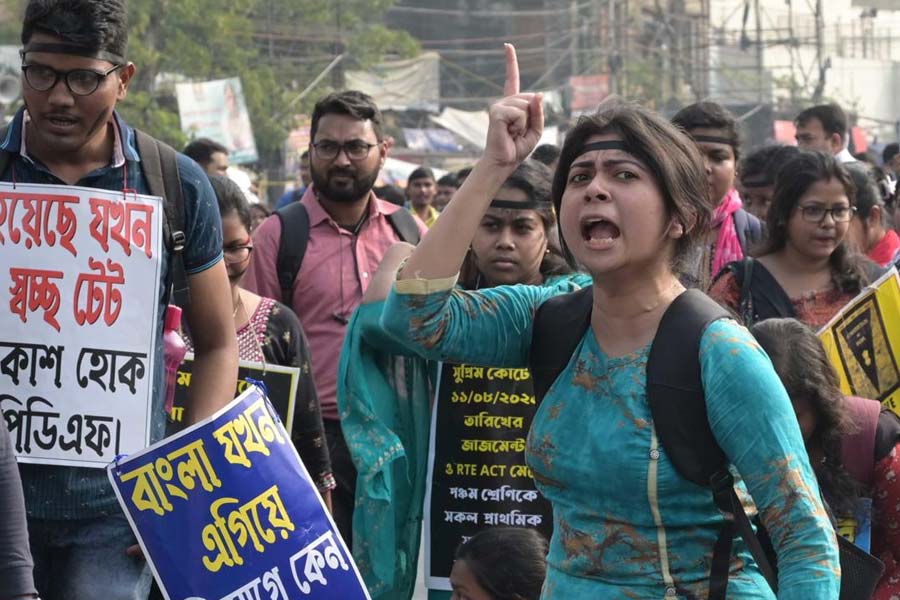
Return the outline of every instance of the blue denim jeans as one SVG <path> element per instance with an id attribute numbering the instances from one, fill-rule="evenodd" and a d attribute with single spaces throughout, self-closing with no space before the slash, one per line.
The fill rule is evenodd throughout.
<path id="1" fill-rule="evenodd" d="M 126 555 L 126 549 L 137 542 L 124 515 L 119 513 L 112 516 L 79 520 L 54 520 L 28 519 L 30 543 L 35 565 L 34 575 L 36 586 L 43 600 L 147 600 L 152 578 L 149 566 L 144 560 Z"/>

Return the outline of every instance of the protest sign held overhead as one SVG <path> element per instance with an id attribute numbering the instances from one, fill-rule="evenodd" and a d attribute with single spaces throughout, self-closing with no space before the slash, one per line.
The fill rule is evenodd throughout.
<path id="1" fill-rule="evenodd" d="M 0 314 L 0 404 L 19 462 L 103 468 L 118 454 L 137 451 L 149 444 L 153 373 L 155 368 L 157 308 L 160 294 L 161 242 L 163 206 L 159 198 L 79 187 L 1 183 L 0 188 L 0 244 L 4 257 L 4 310 Z"/>
<path id="2" fill-rule="evenodd" d="M 891 269 L 841 310 L 818 334 L 822 341 L 840 380 L 841 388 L 845 394 L 878 400 L 900 415 L 900 369 L 896 358 L 900 345 L 900 280 L 895 269 Z"/>
<path id="3" fill-rule="evenodd" d="M 549 539 L 552 532 L 552 513 L 549 504 L 535 488 L 531 471 L 525 464 L 524 453 L 528 431 L 537 408 L 530 373 L 527 369 L 490 368 L 442 363 L 432 423 L 425 511 L 426 567 L 426 582 L 429 588 L 451 590 L 449 579 L 456 547 L 483 529 L 501 525 L 536 529 Z"/>
<path id="4" fill-rule="evenodd" d="M 269 598 L 273 600 L 329 598 L 365 600 L 369 598 L 350 555 L 287 434 L 259 387 L 253 386 L 217 414 L 141 452 L 110 465 L 107 473 L 165 597 L 170 600 Z"/>
<path id="5" fill-rule="evenodd" d="M 241 360 L 239 364 L 237 387 L 235 396 L 242 394 L 252 385 L 249 381 L 261 381 L 266 387 L 269 400 L 290 435 L 291 433 L 295 408 L 296 392 L 301 375 L 299 367 L 288 367 Z M 170 418 L 175 423 L 182 423 L 184 414 L 184 407 L 188 397 L 188 389 L 191 384 L 194 354 L 189 352 L 177 370 L 175 397 L 173 408 Z"/>

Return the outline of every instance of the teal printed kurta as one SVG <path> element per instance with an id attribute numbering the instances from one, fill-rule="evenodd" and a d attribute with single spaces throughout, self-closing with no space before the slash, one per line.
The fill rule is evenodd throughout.
<path id="1" fill-rule="evenodd" d="M 555 531 L 550 546 L 548 574 L 543 597 L 555 599 L 588 598 L 619 599 L 706 598 L 712 549 L 724 518 L 713 503 L 710 491 L 681 478 L 658 443 L 646 397 L 646 368 L 649 346 L 623 357 L 609 358 L 601 350 L 591 329 L 587 331 L 568 365 L 546 395 L 532 425 L 525 456 L 540 490 L 553 503 Z M 700 362 L 710 424 L 719 443 L 743 479 L 739 485 L 744 496 L 749 492 L 772 539 L 779 558 L 779 600 L 838 599 L 840 570 L 835 534 L 825 511 L 789 399 L 767 356 L 744 328 L 731 321 L 717 321 L 708 328 L 701 341 Z M 534 312 L 547 296 L 540 289 L 514 285 L 475 292 L 452 290 L 452 280 L 398 282 L 385 304 L 381 325 L 389 334 L 434 360 L 519 368 L 527 365 Z M 742 541 L 736 539 L 728 597 L 735 599 L 775 599 Z"/>
<path id="2" fill-rule="evenodd" d="M 417 356 L 415 347 L 408 348 L 382 330 L 379 323 L 384 302 L 360 305 L 350 322 L 342 351 L 338 377 L 338 402 L 344 435 L 358 471 L 357 489 L 353 522 L 353 554 L 373 600 L 402 600 L 412 597 L 416 574 L 423 515 L 428 452 L 432 392 L 435 386 L 436 364 Z M 549 277 L 540 294 L 546 298 L 573 291 L 590 284 L 590 277 L 583 274 Z M 431 600 L 449 600 L 450 593 L 432 590 L 428 593 Z"/>

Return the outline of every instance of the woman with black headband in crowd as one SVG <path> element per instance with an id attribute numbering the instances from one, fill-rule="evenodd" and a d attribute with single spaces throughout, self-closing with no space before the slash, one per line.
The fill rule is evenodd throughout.
<path id="1" fill-rule="evenodd" d="M 683 108 L 673 117 L 672 122 L 682 128 L 694 142 L 703 158 L 708 192 L 715 207 L 712 221 L 706 233 L 686 259 L 681 279 L 686 286 L 706 291 L 717 274 L 729 263 L 743 258 L 763 237 L 763 226 L 758 218 L 744 210 L 743 203 L 734 186 L 736 174 L 736 165 L 740 155 L 740 136 L 736 119 L 722 106 L 713 102 L 700 102 Z"/>
<path id="2" fill-rule="evenodd" d="M 612 100 L 581 121 L 568 133 L 552 188 L 562 239 L 575 259 L 593 276 L 592 295 L 559 296 L 546 303 L 547 289 L 525 286 L 504 286 L 470 292 L 453 289 L 470 237 L 505 179 L 536 145 L 544 125 L 540 94 L 520 94 L 514 50 L 507 48 L 507 97 L 491 107 L 486 151 L 436 224 L 402 268 L 382 313 L 382 325 L 391 336 L 435 359 L 513 367 L 526 365 L 542 348 L 532 346 L 536 312 L 575 298 L 588 300 L 585 329 L 554 331 L 556 337 L 579 335 L 571 358 L 549 385 L 529 433 L 525 456 L 539 489 L 552 503 L 554 519 L 543 598 L 776 598 L 742 537 L 734 537 L 727 553 L 716 544 L 721 532 L 731 530 L 730 514 L 720 511 L 708 490 L 688 481 L 672 464 L 669 449 L 660 446 L 647 395 L 648 355 L 664 316 L 686 293 L 672 268 L 706 229 L 714 205 L 706 191 L 701 159 L 693 143 L 660 116 L 644 108 Z M 736 485 L 742 495 L 749 491 L 776 548 L 779 570 L 777 597 L 783 600 L 838 597 L 839 567 L 835 534 L 825 512 L 792 407 L 772 365 L 746 330 L 729 320 L 719 319 L 701 331 L 696 364 L 711 433 L 743 479 Z M 697 291 L 685 297 L 710 302 Z M 711 584 L 710 571 L 717 573 L 722 579 Z"/>
<path id="3" fill-rule="evenodd" d="M 398 265 L 412 253 L 413 246 L 398 243 L 388 251 L 349 327 L 342 353 L 338 381 L 338 397 L 345 437 L 359 471 L 353 527 L 353 553 L 373 599 L 410 598 L 416 575 L 416 564 L 424 506 L 431 409 L 438 362 L 424 360 L 386 335 L 379 325 L 384 299 L 395 279 Z M 590 284 L 589 276 L 573 273 L 563 258 L 548 247 L 548 233 L 557 225 L 550 199 L 550 170 L 536 161 L 526 160 L 506 179 L 472 235 L 458 284 L 460 289 L 472 290 L 519 284 L 538 287 L 550 295 L 566 293 Z M 450 599 L 450 591 L 429 590 L 430 600 Z M 461 542 L 458 538 L 432 542 L 452 549 Z M 536 406 L 522 407 L 516 413 L 533 416 Z M 515 390 L 532 397 L 533 391 Z M 444 364 L 443 370 L 453 369 L 453 365 Z"/>

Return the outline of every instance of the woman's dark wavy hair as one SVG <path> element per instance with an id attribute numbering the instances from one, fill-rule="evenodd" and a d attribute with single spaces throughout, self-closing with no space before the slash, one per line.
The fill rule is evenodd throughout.
<path id="1" fill-rule="evenodd" d="M 552 172 L 547 166 L 533 159 L 527 159 L 521 163 L 509 178 L 504 182 L 503 187 L 521 190 L 526 196 L 528 202 L 539 202 L 545 204 L 546 208 L 533 209 L 539 215 L 546 235 L 556 226 L 557 221 L 555 213 L 550 203 L 550 182 L 552 178 Z M 564 258 L 557 253 L 548 245 L 549 252 L 544 256 L 539 269 L 541 274 L 545 277 L 569 274 L 572 269 Z M 460 272 L 460 284 L 466 289 L 475 289 L 478 285 L 481 275 L 476 266 L 471 250 L 466 256 Z"/>
<path id="2" fill-rule="evenodd" d="M 816 414 L 816 429 L 807 444 L 808 449 L 816 448 L 821 450 L 825 459 L 824 463 L 812 465 L 827 503 L 836 515 L 843 516 L 853 513 L 855 501 L 859 492 L 858 485 L 843 466 L 841 444 L 844 435 L 853 432 L 854 427 L 846 411 L 844 397 L 840 389 L 838 378 L 819 338 L 809 327 L 794 319 L 768 319 L 755 324 L 750 330 L 769 357 L 791 400 L 806 399 Z"/>
<path id="3" fill-rule="evenodd" d="M 641 161 L 654 177 L 669 215 L 674 217 L 684 226 L 684 234 L 676 243 L 674 257 L 675 266 L 707 231 L 716 204 L 709 199 L 703 161 L 696 146 L 681 130 L 654 111 L 614 97 L 603 102 L 593 115 L 581 117 L 566 137 L 552 185 L 552 196 L 554 207 L 559 215 L 563 195 L 567 186 L 571 165 L 582 153 L 582 148 L 592 136 L 611 133 L 620 137 L 630 153 Z M 570 264 L 575 264 L 560 229 L 560 240 Z"/>
<path id="4" fill-rule="evenodd" d="M 783 164 L 776 175 L 773 199 L 767 215 L 768 239 L 756 256 L 762 256 L 779 251 L 786 246 L 788 235 L 788 224 L 801 198 L 816 182 L 834 179 L 841 184 L 852 207 L 856 207 L 856 188 L 847 170 L 832 156 L 817 151 L 801 151 Z M 833 285 L 843 293 L 857 293 L 871 281 L 866 271 L 864 257 L 852 251 L 844 238 L 833 252 L 830 258 Z"/>
<path id="5" fill-rule="evenodd" d="M 250 209 L 250 205 L 239 186 L 233 181 L 227 177 L 218 175 L 208 175 L 211 184 L 216 196 L 221 217 L 223 218 L 235 213 L 248 232 L 251 230 L 251 225 L 252 221 Z"/>
<path id="6" fill-rule="evenodd" d="M 478 584 L 495 600 L 539 600 L 546 575 L 546 556 L 549 548 L 546 541 L 536 530 L 508 527 L 491 527 L 480 532 L 461 545 L 456 552 L 455 559 L 464 561 Z"/>

